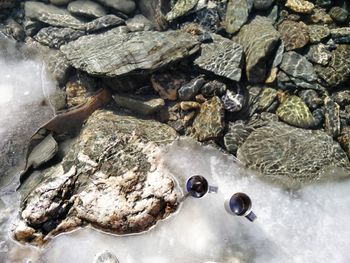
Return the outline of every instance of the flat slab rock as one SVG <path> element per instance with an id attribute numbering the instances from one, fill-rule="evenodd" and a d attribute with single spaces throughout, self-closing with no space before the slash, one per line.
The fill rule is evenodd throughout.
<path id="1" fill-rule="evenodd" d="M 75 41 L 61 47 L 61 50 L 65 55 L 70 63 L 76 68 L 93 75 L 102 75 L 110 77 L 118 76 L 143 70 L 153 70 L 158 69 L 168 64 L 193 54 L 200 49 L 199 42 L 193 37 L 190 34 L 178 31 L 156 32 L 157 31 L 145 32 L 122 32 L 118 29 L 113 29 L 103 34 L 84 36 Z"/>
<path id="2" fill-rule="evenodd" d="M 160 151 L 159 145 L 165 143 L 173 141 L 176 137 L 176 132 L 168 126 L 152 120 L 140 120 L 130 116 L 120 115 L 113 112 L 100 110 L 95 112 L 88 120 L 76 142 L 69 150 L 61 163 L 31 175 L 21 190 L 22 192 L 21 219 L 14 231 L 14 238 L 21 242 L 30 242 L 37 245 L 43 243 L 59 233 L 89 224 L 102 230 L 119 234 L 135 233 L 147 230 L 158 221 L 166 217 L 176 209 L 180 193 L 170 175 L 164 173 L 159 155 Z"/>
<path id="3" fill-rule="evenodd" d="M 337 179 L 342 176 L 348 176 L 348 171 L 350 164 L 346 154 L 337 142 L 331 137 L 321 130 L 308 130 L 297 128 L 278 122 L 271 122 L 269 125 L 255 130 L 250 135 L 237 152 L 237 157 L 244 166 L 259 172 L 261 177 L 270 182 L 289 188 L 299 187 L 305 184 L 324 180 Z"/>

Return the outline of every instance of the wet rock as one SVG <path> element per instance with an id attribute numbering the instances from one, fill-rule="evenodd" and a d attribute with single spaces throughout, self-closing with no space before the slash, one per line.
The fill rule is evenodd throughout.
<path id="1" fill-rule="evenodd" d="M 202 44 L 202 48 L 201 55 L 193 63 L 204 70 L 209 71 L 217 75 L 228 78 L 235 81 L 239 81 L 241 77 L 241 69 L 243 61 L 243 52 L 242 47 L 238 44 L 232 41 L 222 37 L 218 35 L 212 34 L 214 42 L 205 44 Z"/>
<path id="2" fill-rule="evenodd" d="M 38 31 L 44 27 L 45 27 L 45 24 L 39 21 L 33 20 L 28 18 L 25 18 L 24 22 L 23 20 L 23 27 L 27 36 L 34 36 Z"/>
<path id="3" fill-rule="evenodd" d="M 195 22 L 203 28 L 207 30 L 212 32 L 216 32 L 222 28 L 222 21 L 225 15 L 224 12 L 225 10 L 221 7 L 226 5 L 224 4 L 226 3 L 219 3 L 216 5 L 212 6 L 208 6 L 205 8 L 200 9 L 195 12 L 195 17 L 194 22 Z"/>
<path id="4" fill-rule="evenodd" d="M 309 36 L 308 32 L 307 27 L 303 22 L 297 22 L 289 20 L 284 20 L 278 27 L 278 31 L 279 31 L 281 35 L 281 39 L 283 40 L 286 52 L 287 51 L 288 51 L 304 47 L 309 41 Z"/>
<path id="5" fill-rule="evenodd" d="M 105 33 L 97 35 L 84 36 L 75 41 L 61 47 L 61 51 L 64 53 L 68 60 L 74 67 L 82 70 L 94 75 L 104 75 L 110 77 L 122 75 L 143 70 L 153 70 L 158 69 L 170 63 L 191 55 L 199 50 L 199 46 L 197 40 L 190 35 L 179 31 L 169 31 L 161 33 L 155 31 L 147 32 L 137 32 L 125 33 L 121 32 L 117 29 L 113 29 Z"/>
<path id="6" fill-rule="evenodd" d="M 331 58 L 331 53 L 324 44 L 320 43 L 321 44 L 309 46 L 310 47 L 306 55 L 306 58 L 311 62 L 322 65 L 326 66 L 329 62 Z"/>
<path id="7" fill-rule="evenodd" d="M 37 242 L 30 240 L 38 233 L 43 233 L 43 241 L 47 241 L 52 237 L 64 231 L 71 230 L 80 226 L 89 224 L 103 230 L 119 234 L 128 234 L 147 230 L 158 221 L 166 217 L 176 209 L 178 193 L 173 180 L 159 169 L 159 161 L 157 155 L 159 151 L 158 144 L 172 142 L 176 137 L 175 131 L 168 126 L 151 120 L 140 120 L 130 116 L 117 114 L 110 111 L 97 111 L 88 120 L 82 132 L 61 163 L 43 171 L 39 175 L 40 182 L 32 185 L 32 189 L 22 202 L 21 217 L 23 226 L 31 225 L 34 230 L 24 239 L 18 235 L 19 229 L 15 230 L 14 236 L 20 242 Z M 57 222 L 48 228 L 48 232 L 43 232 L 43 228 L 48 222 Z"/>
<path id="8" fill-rule="evenodd" d="M 317 76 L 314 69 L 312 64 L 303 56 L 293 51 L 285 52 L 283 56 L 282 62 L 279 66 L 281 70 L 285 72 L 297 86 L 300 86 L 305 88 L 309 88 L 308 83 L 313 82 L 317 80 Z"/>
<path id="9" fill-rule="evenodd" d="M 341 148 L 337 142 L 333 141 L 332 137 L 328 136 L 325 132 L 318 130 L 313 131 L 297 128 L 278 122 L 271 122 L 270 125 L 254 130 L 240 148 L 238 149 L 237 156 L 240 162 L 246 167 L 258 171 L 261 178 L 273 183 L 289 188 L 301 187 L 306 184 L 318 181 L 336 179 L 349 173 L 344 169 L 349 169 L 350 164 L 345 152 Z M 337 173 L 332 173 L 332 169 L 336 169 Z M 343 173 L 338 172 L 343 170 Z"/>
<path id="10" fill-rule="evenodd" d="M 280 42 L 280 34 L 274 28 L 268 18 L 257 16 L 250 24 L 243 26 L 238 35 L 238 42 L 242 45 L 244 52 L 246 56 L 246 65 L 247 77 L 250 82 L 255 83 L 264 82 L 267 74 L 270 70 L 271 63 L 271 59 L 275 54 Z"/>
<path id="11" fill-rule="evenodd" d="M 328 7 L 332 5 L 333 4 L 333 0 L 316 0 L 315 3 L 317 6 L 324 7 Z"/>
<path id="12" fill-rule="evenodd" d="M 298 94 L 298 95 L 304 102 L 308 107 L 310 110 L 314 110 L 320 107 L 323 103 L 323 101 L 315 90 L 311 90 L 307 89 L 309 90 L 301 90 Z"/>
<path id="13" fill-rule="evenodd" d="M 77 30 L 71 28 L 67 28 L 53 27 L 49 26 L 51 27 L 46 27 L 42 29 L 35 35 L 34 39 L 41 43 L 42 44 L 49 46 L 51 48 L 56 48 L 58 49 L 61 45 L 66 44 L 71 41 L 78 39 L 81 36 L 85 35 L 85 31 Z"/>
<path id="14" fill-rule="evenodd" d="M 252 4 L 252 0 L 228 0 L 225 18 L 225 28 L 228 33 L 234 33 L 240 30 L 241 27 L 246 23 Z"/>
<path id="15" fill-rule="evenodd" d="M 341 146 L 347 154 L 348 158 L 350 158 L 350 126 L 348 126 L 343 129 L 342 129 L 341 133 L 338 137 L 337 139 Z"/>
<path id="16" fill-rule="evenodd" d="M 102 6 L 95 2 L 88 0 L 79 0 L 69 3 L 69 4 L 67 8 L 69 12 L 75 15 L 78 15 L 86 17 L 95 18 L 101 17 L 107 15 L 106 11 Z"/>
<path id="17" fill-rule="evenodd" d="M 161 98 L 169 100 L 177 100 L 177 92 L 179 88 L 183 86 L 186 83 L 187 79 L 186 75 L 182 73 L 178 72 L 166 72 L 164 73 L 156 73 L 151 76 L 151 81 L 153 89 L 158 92 Z"/>
<path id="18" fill-rule="evenodd" d="M 267 87 L 265 87 L 262 91 L 257 102 L 255 111 L 258 112 L 268 111 L 272 104 L 276 101 L 277 97 L 277 90 Z"/>
<path id="19" fill-rule="evenodd" d="M 128 19 L 126 22 L 126 24 L 129 30 L 133 32 L 136 31 L 149 31 L 154 29 L 152 22 L 142 15 L 141 14 L 137 14 L 139 15 L 136 15 L 132 18 Z"/>
<path id="20" fill-rule="evenodd" d="M 312 12 L 314 8 L 314 4 L 311 3 L 311 2 L 304 0 L 287 0 L 285 6 L 289 8 L 293 11 L 297 13 L 309 14 L 312 13 Z"/>
<path id="21" fill-rule="evenodd" d="M 118 106 L 129 109 L 137 113 L 144 115 L 151 115 L 159 111 L 165 104 L 163 99 L 159 98 L 151 97 L 153 98 L 147 98 L 143 96 L 124 96 L 115 94 L 113 97 Z"/>
<path id="22" fill-rule="evenodd" d="M 153 23 L 154 27 L 158 30 L 165 30 L 168 28 L 168 24 L 166 18 L 165 19 L 165 14 L 169 12 L 171 8 L 170 7 L 170 1 L 166 0 L 138 0 L 138 7 L 141 12 L 142 16 L 143 15 Z"/>
<path id="23" fill-rule="evenodd" d="M 248 137 L 250 134 L 254 129 L 251 127 L 245 124 L 241 121 L 236 121 L 238 122 L 231 123 L 229 124 L 227 133 L 225 134 L 224 139 L 224 145 L 227 151 L 233 154 L 236 154 L 238 149 L 244 142 Z"/>
<path id="24" fill-rule="evenodd" d="M 343 83 L 349 79 L 350 75 L 350 60 L 348 59 L 350 56 L 350 45 L 338 45 L 336 49 L 332 51 L 331 60 L 327 67 L 317 66 L 316 71 L 318 75 L 326 84 L 329 88 L 333 88 Z"/>
<path id="25" fill-rule="evenodd" d="M 236 112 L 242 110 L 243 107 L 246 100 L 243 94 L 237 93 L 231 90 L 227 89 L 225 94 L 221 97 L 221 101 L 222 101 L 224 109 L 228 111 L 229 112 Z"/>
<path id="26" fill-rule="evenodd" d="M 200 111 L 193 123 L 194 132 L 194 136 L 200 141 L 204 141 L 211 140 L 218 138 L 222 133 L 224 129 L 224 110 L 221 102 L 219 98 L 216 96 L 202 104 Z"/>
<path id="27" fill-rule="evenodd" d="M 59 51 L 55 52 L 50 52 L 50 53 L 47 57 L 46 63 L 49 71 L 54 79 L 60 84 L 65 84 L 68 77 L 71 71 L 71 67 L 68 62 L 64 55 Z"/>
<path id="28" fill-rule="evenodd" d="M 322 41 L 322 40 L 326 38 L 330 35 L 330 31 L 328 27 L 324 25 L 308 25 L 308 30 L 310 39 L 310 43 L 318 43 Z"/>
<path id="29" fill-rule="evenodd" d="M 307 106 L 302 99 L 297 96 L 292 95 L 286 98 L 283 98 L 281 103 L 276 112 L 277 115 L 282 121 L 294 126 L 302 128 L 311 128 L 315 127 L 318 123 L 314 118 L 311 112 Z"/>
<path id="30" fill-rule="evenodd" d="M 347 10 L 337 6 L 335 6 L 330 9 L 329 14 L 335 22 L 337 22 L 341 24 L 347 21 L 349 16 L 349 12 Z"/>
<path id="31" fill-rule="evenodd" d="M 340 108 L 338 104 L 331 99 L 330 97 L 326 97 L 324 101 L 325 109 L 325 120 L 324 124 L 325 132 L 329 135 L 333 137 L 337 137 L 340 133 L 341 123 L 340 124 L 339 108 Z"/>
<path id="32" fill-rule="evenodd" d="M 271 6 L 274 1 L 275 0 L 254 0 L 254 8 L 259 10 L 263 10 L 267 9 Z"/>
<path id="33" fill-rule="evenodd" d="M 350 42 L 350 27 L 343 27 L 339 28 L 331 29 L 331 36 L 335 43 L 344 44 L 349 44 Z"/>
<path id="34" fill-rule="evenodd" d="M 182 101 L 180 104 L 180 106 L 181 110 L 185 111 L 192 110 L 196 110 L 200 108 L 200 104 L 198 102 L 192 101 Z"/>
<path id="35" fill-rule="evenodd" d="M 117 26 L 122 25 L 125 23 L 124 20 L 119 17 L 115 15 L 107 15 L 98 18 L 86 24 L 86 31 L 89 32 L 93 32 L 106 29 Z M 118 30 L 122 31 L 127 31 L 125 27 L 123 29 L 118 28 Z"/>
<path id="36" fill-rule="evenodd" d="M 85 23 L 78 19 L 72 16 L 67 10 L 59 8 L 55 6 L 51 5 L 47 5 L 43 3 L 39 2 L 30 1 L 26 1 L 24 5 L 25 13 L 26 17 L 32 19 L 37 20 L 52 26 L 65 27 L 69 27 L 74 29 L 83 30 L 85 29 Z"/>
<path id="37" fill-rule="evenodd" d="M 342 90 L 344 91 L 339 91 L 332 94 L 332 99 L 338 104 L 342 107 L 346 107 L 345 106 L 350 104 L 350 90 Z"/>
<path id="38" fill-rule="evenodd" d="M 195 96 L 199 91 L 203 85 L 204 85 L 205 81 L 202 77 L 194 79 L 193 80 L 188 83 L 187 83 L 181 87 L 178 91 L 178 98 L 181 100 L 190 100 L 194 98 Z"/>
<path id="39" fill-rule="evenodd" d="M 224 95 L 226 91 L 227 88 L 225 84 L 219 81 L 215 80 L 208 82 L 202 86 L 201 90 L 201 94 L 208 98 L 208 97 L 219 96 Z"/>
<path id="40" fill-rule="evenodd" d="M 126 14 L 130 14 L 133 13 L 136 7 L 136 5 L 134 1 L 132 0 L 97 0 L 97 2 L 98 2 L 106 6 L 106 7 L 110 7 L 114 9 L 122 12 Z"/>
<path id="41" fill-rule="evenodd" d="M 325 9 L 321 8 L 314 8 L 313 12 L 310 17 L 311 22 L 317 24 L 317 23 L 324 24 L 329 24 L 333 23 L 333 21 L 329 14 L 326 13 Z"/>
<path id="42" fill-rule="evenodd" d="M 16 40 L 18 41 L 22 41 L 25 39 L 26 35 L 23 27 L 13 19 L 8 19 L 5 23 L 5 29 L 4 33 L 9 36 L 10 36 Z"/>
<path id="43" fill-rule="evenodd" d="M 185 15 L 190 11 L 195 8 L 198 2 L 198 0 L 177 0 L 175 4 L 171 10 L 171 11 L 166 14 L 166 18 L 168 21 L 172 21 L 184 15 Z"/>

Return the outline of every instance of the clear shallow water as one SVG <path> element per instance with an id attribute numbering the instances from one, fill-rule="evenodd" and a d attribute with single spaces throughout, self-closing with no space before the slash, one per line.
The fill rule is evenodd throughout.
<path id="1" fill-rule="evenodd" d="M 121 263 L 146 262 L 180 262 L 189 263 L 213 261 L 222 262 L 257 262 L 347 262 L 350 257 L 349 247 L 350 243 L 350 196 L 348 192 L 350 181 L 332 183 L 309 186 L 295 193 L 291 193 L 261 182 L 248 172 L 240 169 L 231 157 L 211 147 L 204 147 L 190 140 L 180 140 L 168 148 L 164 157 L 164 168 L 177 178 L 180 186 L 183 186 L 185 179 L 194 174 L 200 174 L 206 177 L 211 184 L 219 187 L 219 194 L 209 194 L 200 199 L 188 198 L 176 214 L 160 223 L 149 232 L 138 235 L 118 237 L 87 228 L 59 236 L 53 240 L 43 250 L 25 249 L 21 246 L 10 248 L 7 254 L 8 262 L 22 262 L 24 256 L 30 257 L 35 262 L 75 262 L 92 262 L 95 255 L 105 250 L 113 251 Z M 247 193 L 253 201 L 253 210 L 259 218 L 253 224 L 244 218 L 229 215 L 224 208 L 224 200 L 234 193 L 239 191 Z M 22 253 L 26 254 L 18 261 L 13 259 Z"/>

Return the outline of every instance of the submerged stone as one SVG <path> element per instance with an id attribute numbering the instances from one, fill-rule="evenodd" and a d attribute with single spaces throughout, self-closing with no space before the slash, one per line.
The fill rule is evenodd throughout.
<path id="1" fill-rule="evenodd" d="M 41 29 L 33 38 L 42 44 L 46 45 L 52 48 L 56 48 L 58 49 L 61 45 L 66 44 L 71 41 L 73 41 L 82 36 L 85 35 L 85 31 L 77 30 L 70 28 L 48 27 L 44 27 L 46 28 Z"/>
<path id="2" fill-rule="evenodd" d="M 286 51 L 288 51 L 304 47 L 309 41 L 309 35 L 307 30 L 307 26 L 302 22 L 297 22 L 289 20 L 285 20 L 278 26 L 278 30 L 280 33 L 285 46 Z"/>
<path id="3" fill-rule="evenodd" d="M 340 145 L 324 132 L 320 130 L 308 130 L 297 128 L 278 122 L 272 122 L 268 125 L 254 130 L 240 148 L 238 149 L 237 156 L 240 162 L 246 167 L 259 172 L 258 176 L 270 182 L 289 188 L 301 187 L 306 184 L 326 180 L 338 179 L 343 176 L 347 176 L 350 164 L 345 152 L 341 149 Z"/>
<path id="4" fill-rule="evenodd" d="M 251 8 L 252 2 L 252 0 L 229 0 L 227 4 L 227 6 L 225 18 L 225 27 L 227 32 L 230 33 L 234 33 L 240 30 L 240 29 L 246 22 L 248 18 L 249 12 Z"/>
<path id="5" fill-rule="evenodd" d="M 330 34 L 330 30 L 327 26 L 323 25 L 308 25 L 308 31 L 310 39 L 310 43 L 318 43 L 322 41 L 323 39 L 327 38 Z"/>
<path id="6" fill-rule="evenodd" d="M 310 61 L 314 63 L 326 66 L 329 62 L 331 58 L 331 53 L 324 44 L 320 43 L 321 44 L 309 46 L 310 47 L 306 55 L 306 58 Z"/>

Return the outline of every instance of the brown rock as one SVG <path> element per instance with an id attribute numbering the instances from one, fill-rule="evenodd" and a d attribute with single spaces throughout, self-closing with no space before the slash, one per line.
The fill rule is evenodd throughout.
<path id="1" fill-rule="evenodd" d="M 289 20 L 285 20 L 278 26 L 278 30 L 281 34 L 281 38 L 284 42 L 285 46 L 285 50 L 288 51 L 304 47 L 309 41 L 309 36 L 307 26 L 302 22 L 297 22 Z"/>

